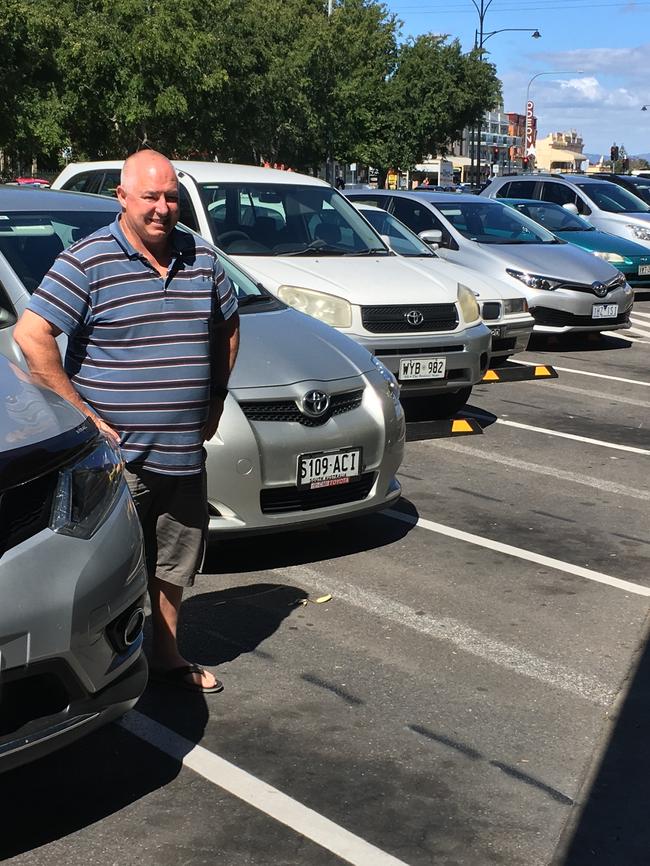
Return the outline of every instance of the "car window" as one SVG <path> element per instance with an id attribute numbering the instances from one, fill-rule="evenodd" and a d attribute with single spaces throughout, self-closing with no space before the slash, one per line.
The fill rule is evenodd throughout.
<path id="1" fill-rule="evenodd" d="M 487 244 L 523 244 L 560 243 L 551 233 L 510 207 L 489 201 L 478 202 L 446 202 L 436 203 L 436 208 L 462 235 L 470 240 Z"/>
<path id="2" fill-rule="evenodd" d="M 364 195 L 362 196 L 347 196 L 356 205 L 361 205 L 363 204 L 375 206 L 387 210 L 390 203 L 390 197 Z"/>
<path id="3" fill-rule="evenodd" d="M 106 211 L 82 211 L 66 212 L 62 211 L 42 212 L 0 212 L 0 251 L 30 294 L 36 289 L 59 253 L 76 241 L 113 222 L 117 212 L 112 208 Z"/>
<path id="4" fill-rule="evenodd" d="M 417 233 L 428 230 L 434 229 L 443 228 L 437 221 L 431 211 L 424 202 L 420 203 L 409 199 L 396 196 L 394 199 L 393 212 L 399 221 L 404 223 L 413 231 Z"/>
<path id="5" fill-rule="evenodd" d="M 524 215 L 529 217 L 552 232 L 565 231 L 588 231 L 594 229 L 585 220 L 558 205 L 548 202 L 527 202 L 514 205 L 516 210 Z"/>
<path id="6" fill-rule="evenodd" d="M 108 170 L 103 173 L 96 189 L 91 190 L 101 195 L 109 196 L 115 198 L 117 197 L 117 188 L 120 183 L 120 179 L 121 173 L 119 169 Z"/>
<path id="7" fill-rule="evenodd" d="M 200 190 L 212 225 L 216 243 L 227 252 L 238 255 L 365 255 L 374 249 L 388 256 L 389 252 L 375 233 L 365 222 L 346 198 L 328 186 L 313 185 L 264 183 L 248 184 L 202 184 Z"/>
<path id="8" fill-rule="evenodd" d="M 384 211 L 362 209 L 361 213 L 381 235 L 388 236 L 392 250 L 400 255 L 408 257 L 418 257 L 437 258 L 434 252 L 414 233 L 403 224 L 394 216 Z"/>
<path id="9" fill-rule="evenodd" d="M 650 179 L 629 177 L 625 179 L 631 184 L 631 191 L 645 202 L 650 204 Z"/>
<path id="10" fill-rule="evenodd" d="M 15 311 L 7 292 L 1 281 L 0 284 L 0 329 L 5 328 L 16 323 L 16 319 Z"/>
<path id="11" fill-rule="evenodd" d="M 536 180 L 522 180 L 520 181 L 512 181 L 505 184 L 497 190 L 496 197 L 501 198 L 535 198 L 535 194 Z"/>
<path id="12" fill-rule="evenodd" d="M 590 182 L 577 182 L 576 186 L 584 192 L 586 196 L 602 210 L 611 213 L 650 213 L 650 206 L 632 193 L 625 189 L 612 183 L 603 181 Z"/>
<path id="13" fill-rule="evenodd" d="M 179 182 L 179 221 L 189 228 L 195 231 L 199 230 L 198 220 L 189 194 L 183 184 Z"/>
<path id="14" fill-rule="evenodd" d="M 81 192 L 86 192 L 86 186 L 90 178 L 95 173 L 88 172 L 82 172 L 65 183 L 62 188 L 66 190 Z"/>
<path id="15" fill-rule="evenodd" d="M 561 206 L 565 204 L 572 204 L 576 205 L 577 201 L 577 194 L 571 187 L 558 183 L 546 181 L 542 185 L 541 200 L 551 202 Z"/>

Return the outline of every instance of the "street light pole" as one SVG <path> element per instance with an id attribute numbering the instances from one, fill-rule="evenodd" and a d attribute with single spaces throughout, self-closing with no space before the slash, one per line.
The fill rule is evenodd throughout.
<path id="1" fill-rule="evenodd" d="M 479 27 L 475 34 L 474 50 L 478 50 L 480 59 L 483 60 L 483 47 L 488 38 L 502 32 L 530 32 L 532 37 L 536 39 L 541 37 L 539 30 L 531 28 L 503 28 L 485 33 L 484 28 L 485 15 L 495 0 L 471 0 L 478 14 Z M 470 145 L 470 172 L 472 184 L 474 184 L 475 149 L 477 157 L 477 179 L 480 180 L 481 172 L 481 139 L 482 117 L 479 117 L 476 126 L 476 140 Z"/>
<path id="2" fill-rule="evenodd" d="M 530 95 L 530 87 L 534 80 L 541 76 L 552 75 L 583 74 L 583 70 L 564 70 L 560 71 L 543 71 L 536 74 L 531 77 L 528 83 L 526 93 L 526 99 L 524 116 L 526 119 L 526 128 L 528 124 L 527 121 L 529 99 Z M 524 150 L 524 158 L 529 156 L 527 141 Z M 531 111 L 531 129 L 532 127 L 532 113 Z"/>

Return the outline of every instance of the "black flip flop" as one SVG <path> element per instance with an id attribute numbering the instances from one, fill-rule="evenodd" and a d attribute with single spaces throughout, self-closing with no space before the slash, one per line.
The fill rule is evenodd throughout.
<path id="1" fill-rule="evenodd" d="M 214 693 L 221 692 L 224 687 L 222 682 L 217 679 L 214 686 L 210 687 L 206 687 L 188 680 L 185 678 L 190 674 L 204 674 L 204 669 L 196 663 L 166 670 L 162 669 L 150 668 L 149 673 L 149 679 L 154 682 L 179 688 L 194 692 L 203 693 Z"/>

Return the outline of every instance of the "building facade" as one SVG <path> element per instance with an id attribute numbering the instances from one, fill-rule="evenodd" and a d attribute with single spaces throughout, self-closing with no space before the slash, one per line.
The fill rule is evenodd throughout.
<path id="1" fill-rule="evenodd" d="M 558 172 L 578 172 L 583 170 L 583 164 L 588 160 L 583 152 L 584 145 L 583 138 L 574 130 L 566 132 L 553 132 L 544 138 L 537 140 L 535 160 L 535 166 L 539 171 Z"/>

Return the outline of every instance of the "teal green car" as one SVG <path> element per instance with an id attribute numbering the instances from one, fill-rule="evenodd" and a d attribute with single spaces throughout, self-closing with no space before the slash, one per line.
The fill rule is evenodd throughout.
<path id="1" fill-rule="evenodd" d="M 628 284 L 636 290 L 650 289 L 650 250 L 646 247 L 624 238 L 597 230 L 585 219 L 557 204 L 537 200 L 500 198 L 499 201 L 517 210 L 535 221 L 560 238 L 589 252 L 608 262 L 625 274 Z"/>

